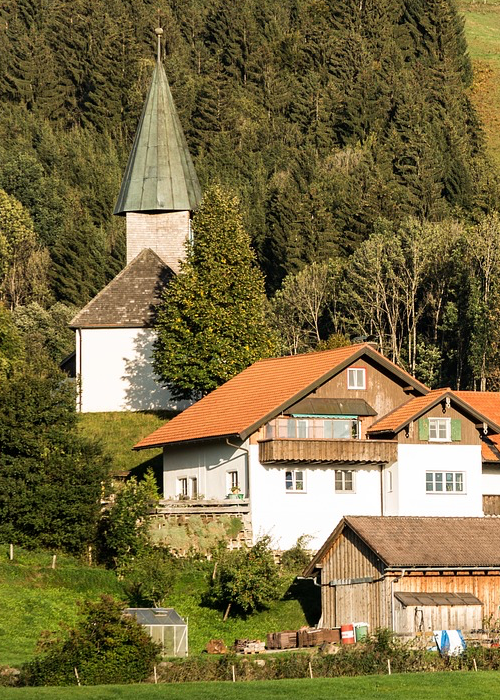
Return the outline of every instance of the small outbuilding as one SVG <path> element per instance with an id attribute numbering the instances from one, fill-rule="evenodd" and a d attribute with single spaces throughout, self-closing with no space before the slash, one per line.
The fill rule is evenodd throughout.
<path id="1" fill-rule="evenodd" d="M 371 630 L 381 627 L 392 629 L 399 636 L 409 638 L 438 629 L 460 629 L 465 633 L 482 628 L 484 618 L 498 619 L 500 610 L 500 519 L 487 518 L 347 516 L 343 518 L 304 572 L 305 576 L 314 577 L 321 586 L 322 610 L 321 626 L 330 628 L 362 620 L 368 622 Z"/>
<path id="2" fill-rule="evenodd" d="M 172 608 L 126 608 L 124 613 L 135 617 L 138 623 L 144 626 L 154 641 L 162 645 L 162 652 L 164 656 L 168 656 L 183 657 L 188 655 L 188 626 L 186 621 Z"/>

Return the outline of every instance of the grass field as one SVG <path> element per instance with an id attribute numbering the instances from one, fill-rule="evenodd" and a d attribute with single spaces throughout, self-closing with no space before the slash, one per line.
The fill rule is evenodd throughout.
<path id="1" fill-rule="evenodd" d="M 500 166 L 500 0 L 491 0 L 485 2 L 463 5 L 461 9 L 465 18 L 465 29 L 468 46 L 474 69 L 474 77 L 473 100 L 484 127 L 488 149 L 494 162 Z"/>
<path id="2" fill-rule="evenodd" d="M 78 609 L 77 601 L 97 598 L 100 593 L 107 593 L 125 601 L 123 588 L 113 572 L 95 567 L 89 567 L 70 557 L 58 555 L 55 570 L 51 569 L 52 553 L 30 553 L 16 547 L 14 562 L 8 560 L 8 546 L 0 546 L 0 664 L 17 666 L 32 658 L 41 632 L 47 629 L 56 630 L 60 623 L 71 625 L 76 621 Z M 272 606 L 269 610 L 255 614 L 246 619 L 231 618 L 223 624 L 221 612 L 201 605 L 211 567 L 210 562 L 185 562 L 177 576 L 173 590 L 164 603 L 174 608 L 188 620 L 190 653 L 200 653 L 211 638 L 224 639 L 227 645 L 232 645 L 236 638 L 259 638 L 264 640 L 267 632 L 298 628 L 308 623 L 316 622 L 319 616 L 318 589 L 304 583 Z"/>
<path id="3" fill-rule="evenodd" d="M 123 597 L 123 591 L 114 573 L 101 569 L 82 566 L 80 562 L 70 557 L 57 556 L 55 569 L 51 569 L 52 557 L 50 553 L 29 553 L 15 547 L 15 558 L 13 562 L 8 560 L 8 548 L 4 545 L 0 545 L 0 608 L 2 612 L 0 619 L 0 664 L 18 665 L 32 657 L 36 643 L 42 631 L 47 629 L 56 630 L 60 622 L 71 624 L 77 619 L 77 601 L 84 599 L 96 599 L 100 593 L 107 593 L 119 598 Z"/>
<path id="4" fill-rule="evenodd" d="M 130 471 L 141 474 L 150 466 L 158 473 L 162 469 L 161 450 L 152 449 L 138 452 L 132 450 L 133 445 L 166 422 L 168 414 L 159 412 L 155 413 L 111 412 L 109 413 L 85 413 L 79 415 L 79 424 L 81 432 L 86 436 L 99 438 L 112 459 L 112 474 L 122 474 Z"/>
<path id="5" fill-rule="evenodd" d="M 159 698 L 166 700 L 252 700 L 257 697 L 261 700 L 310 700 L 356 700 L 360 697 L 364 700 L 413 700 L 417 697 L 421 700 L 444 700 L 452 697 L 461 700 L 490 700 L 500 694 L 500 672 L 482 672 L 472 673 L 452 672 L 429 674 L 410 674 L 386 676 L 372 676 L 352 678 L 291 680 L 229 683 L 192 683 L 165 685 L 104 686 L 73 688 L 3 688 L 0 692 L 2 700 L 30 700 L 35 698 L 57 700 L 155 700 Z"/>

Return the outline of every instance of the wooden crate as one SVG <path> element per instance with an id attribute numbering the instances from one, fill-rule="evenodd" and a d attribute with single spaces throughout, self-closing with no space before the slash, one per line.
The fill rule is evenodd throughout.
<path id="1" fill-rule="evenodd" d="M 298 646 L 302 648 L 305 647 L 310 647 L 319 646 L 324 643 L 340 643 L 340 628 L 334 628 L 332 629 L 314 629 L 300 630 L 298 633 Z"/>
<path id="2" fill-rule="evenodd" d="M 267 635 L 266 646 L 267 649 L 288 649 L 297 647 L 298 637 L 297 631 L 281 631 L 283 632 L 270 633 Z"/>

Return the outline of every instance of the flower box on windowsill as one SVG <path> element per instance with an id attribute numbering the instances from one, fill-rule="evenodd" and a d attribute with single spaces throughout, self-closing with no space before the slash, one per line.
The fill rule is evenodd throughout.
<path id="1" fill-rule="evenodd" d="M 227 499 L 234 500 L 243 500 L 244 496 L 244 494 L 240 493 L 234 493 L 232 492 L 227 495 Z"/>

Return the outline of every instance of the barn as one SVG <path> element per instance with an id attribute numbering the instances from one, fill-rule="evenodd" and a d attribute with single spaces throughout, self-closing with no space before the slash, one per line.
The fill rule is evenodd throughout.
<path id="1" fill-rule="evenodd" d="M 460 629 L 465 633 L 482 628 L 486 619 L 497 620 L 500 616 L 500 519 L 489 518 L 345 516 L 341 521 L 305 570 L 303 575 L 314 578 L 321 587 L 322 611 L 321 627 L 335 627 L 357 621 L 367 622 L 371 630 L 381 627 L 392 629 L 399 637 L 410 638 L 437 629 Z"/>

